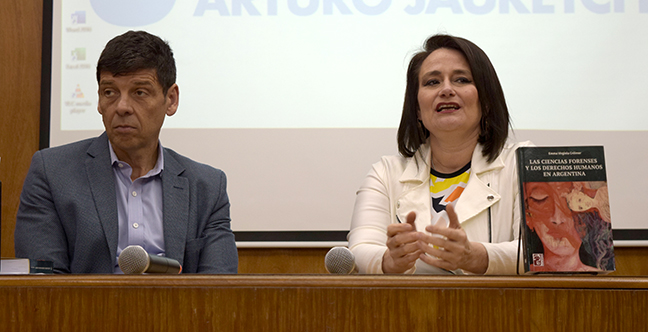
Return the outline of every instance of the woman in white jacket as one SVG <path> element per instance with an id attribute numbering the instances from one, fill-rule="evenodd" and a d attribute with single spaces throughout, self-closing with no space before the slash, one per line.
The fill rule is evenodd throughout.
<path id="1" fill-rule="evenodd" d="M 522 144 L 506 145 L 509 128 L 509 115 L 501 86 L 490 60 L 480 48 L 466 39 L 445 35 L 434 35 L 427 40 L 422 51 L 414 55 L 408 67 L 406 93 L 398 136 L 399 156 L 384 157 L 374 165 L 358 191 L 348 240 L 360 273 L 444 273 L 515 274 L 516 270 L 520 208 L 515 149 Z"/>

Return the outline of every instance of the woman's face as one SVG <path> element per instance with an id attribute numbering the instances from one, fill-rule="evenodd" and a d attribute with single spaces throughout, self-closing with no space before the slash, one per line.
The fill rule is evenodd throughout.
<path id="1" fill-rule="evenodd" d="M 445 48 L 440 48 L 431 53 L 422 64 L 419 76 L 419 85 L 418 96 L 419 112 L 418 117 L 434 137 L 446 132 L 459 133 L 468 137 L 473 136 L 477 137 L 480 132 L 481 109 L 477 89 L 474 83 L 471 70 L 464 56 L 458 51 Z"/>
<path id="2" fill-rule="evenodd" d="M 527 223 L 530 228 L 536 232 L 543 244 L 545 249 L 557 255 L 562 256 L 577 254 L 582 241 L 574 226 L 573 214 L 568 205 L 566 197 L 573 187 L 571 182 L 551 182 L 547 183 L 531 183 L 525 184 L 525 189 L 526 205 L 528 209 L 526 217 Z"/>

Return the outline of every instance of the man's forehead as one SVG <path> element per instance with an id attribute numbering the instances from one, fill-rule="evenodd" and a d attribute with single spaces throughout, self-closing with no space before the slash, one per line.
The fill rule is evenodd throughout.
<path id="1" fill-rule="evenodd" d="M 118 81 L 123 82 L 131 82 L 137 84 L 159 84 L 157 73 L 155 69 L 140 69 L 133 72 L 122 73 L 114 74 L 105 70 L 100 73 L 100 84 L 113 84 Z"/>

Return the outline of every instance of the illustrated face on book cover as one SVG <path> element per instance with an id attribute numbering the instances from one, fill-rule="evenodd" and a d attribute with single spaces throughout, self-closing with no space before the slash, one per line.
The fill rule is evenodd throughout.
<path id="1" fill-rule="evenodd" d="M 567 204 L 567 200 L 561 195 L 568 193 L 571 189 L 571 183 L 533 183 L 528 186 L 526 200 L 528 208 L 527 222 L 531 230 L 535 231 L 540 238 L 546 250 L 561 256 L 570 255 L 577 251 L 582 242 L 574 227 L 572 212 Z"/>
<path id="2" fill-rule="evenodd" d="M 609 223 L 609 211 L 602 211 L 598 208 L 602 203 L 595 200 L 602 196 L 596 194 L 600 188 L 592 189 L 587 183 L 577 182 L 534 182 L 525 184 L 525 203 L 527 208 L 526 217 L 527 224 L 530 230 L 536 233 L 542 243 L 544 250 L 544 266 L 537 270 L 554 271 L 578 271 L 599 270 L 593 267 L 583 264 L 579 256 L 579 249 L 582 244 L 582 239 L 585 235 L 586 227 L 579 225 L 578 213 L 596 210 L 604 221 Z M 607 192 L 605 187 L 605 196 L 607 199 Z"/>

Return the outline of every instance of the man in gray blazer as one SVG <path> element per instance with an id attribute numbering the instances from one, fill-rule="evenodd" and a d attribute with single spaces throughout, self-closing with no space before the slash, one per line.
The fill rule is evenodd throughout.
<path id="1" fill-rule="evenodd" d="M 165 256 L 179 261 L 185 273 L 237 273 L 238 255 L 230 225 L 229 208 L 225 175 L 222 171 L 186 158 L 160 145 L 159 134 L 165 117 L 173 115 L 177 110 L 179 98 L 173 54 L 168 44 L 157 37 L 142 31 L 130 31 L 111 40 L 101 54 L 97 67 L 99 94 L 98 112 L 102 115 L 105 132 L 98 137 L 36 152 L 24 183 L 15 231 L 15 256 L 53 261 L 56 273 L 120 273 L 116 258 L 127 245 L 141 245 L 149 254 Z"/>

